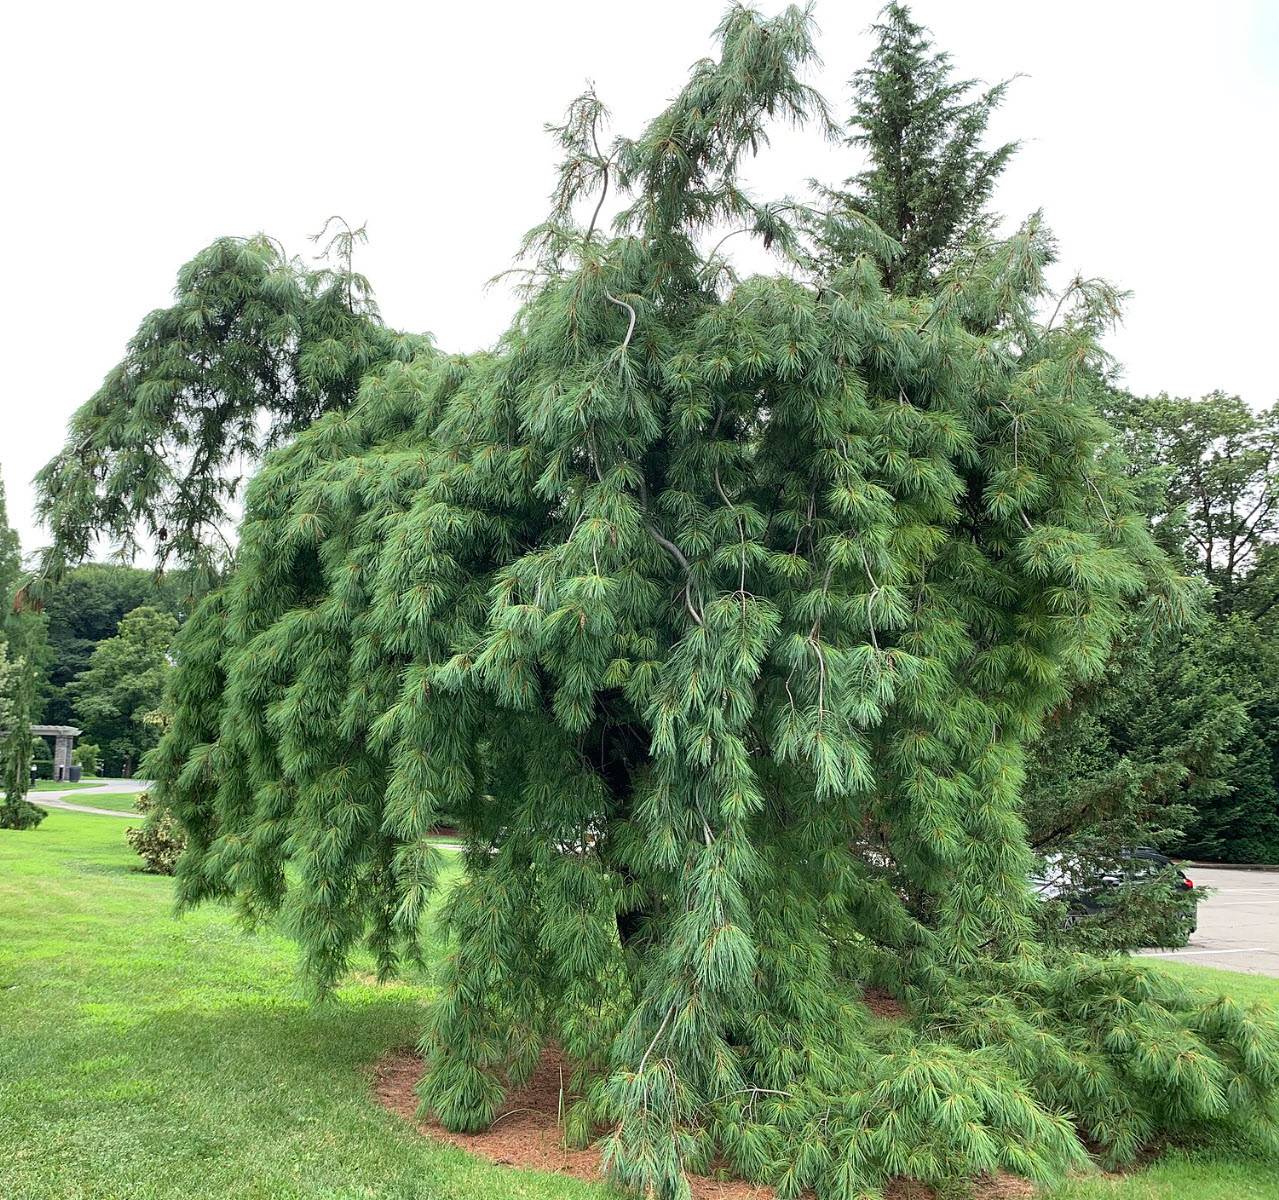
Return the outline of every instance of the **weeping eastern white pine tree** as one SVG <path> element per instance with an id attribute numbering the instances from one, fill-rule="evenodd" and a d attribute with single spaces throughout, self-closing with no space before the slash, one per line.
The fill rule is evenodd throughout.
<path id="1" fill-rule="evenodd" d="M 1024 745 L 1069 682 L 1098 671 L 1130 599 L 1179 603 L 1096 412 L 1098 320 L 1108 296 L 1078 288 L 1048 325 L 1036 320 L 1051 243 L 1035 219 L 1008 241 L 959 255 L 924 298 L 890 293 L 869 252 L 819 274 L 785 207 L 753 204 L 737 184 L 738 164 L 765 143 L 767 122 L 825 116 L 797 73 L 813 57 L 807 14 L 792 8 L 771 21 L 734 7 L 720 27 L 720 49 L 639 139 L 600 144 L 601 104 L 583 96 L 558 132 L 566 156 L 552 218 L 533 232 L 528 302 L 492 353 L 391 355 L 362 377 L 358 394 L 271 456 L 250 486 L 235 575 L 196 610 L 180 634 L 172 726 L 148 766 L 191 838 L 177 876 L 182 904 L 229 898 L 251 917 L 286 911 L 319 991 L 335 983 L 355 946 L 370 946 L 385 976 L 417 952 L 440 861 L 426 835 L 446 811 L 465 837 L 465 876 L 445 903 L 452 947 L 424 1037 L 423 1104 L 453 1130 L 483 1129 L 553 1040 L 575 1065 L 567 1132 L 579 1143 L 602 1136 L 613 1177 L 657 1197 L 687 1196 L 686 1174 L 720 1162 L 746 1178 L 841 1200 L 874 1194 L 893 1175 L 941 1184 L 1001 1168 L 1042 1180 L 1084 1161 L 1086 1145 L 1122 1162 L 1155 1136 L 1226 1119 L 1267 1127 L 1279 1078 L 1279 1035 L 1265 1016 L 1224 999 L 1210 1004 L 1140 964 L 1042 953 L 1025 884 L 1031 858 L 1018 808 Z M 737 280 L 702 236 L 751 229 L 784 257 L 780 273 Z M 910 1018 L 891 1027 L 871 1019 L 861 997 L 871 984 L 893 992 Z M 626 201 L 610 233 L 598 223 L 606 188 Z"/>

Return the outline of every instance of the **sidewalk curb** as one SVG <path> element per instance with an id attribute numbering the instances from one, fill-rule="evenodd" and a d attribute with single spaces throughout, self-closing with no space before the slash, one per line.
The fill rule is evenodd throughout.
<path id="1" fill-rule="evenodd" d="M 1279 871 L 1279 864 L 1253 863 L 1219 863 L 1190 860 L 1178 860 L 1179 865 L 1196 869 L 1242 871 Z"/>

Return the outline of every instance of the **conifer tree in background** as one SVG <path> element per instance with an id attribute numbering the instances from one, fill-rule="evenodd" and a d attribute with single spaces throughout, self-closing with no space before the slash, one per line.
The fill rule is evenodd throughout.
<path id="1" fill-rule="evenodd" d="M 4 797 L 0 804 L 0 829 L 27 829 L 37 826 L 47 814 L 46 810 L 31 803 L 25 799 L 30 788 L 33 739 L 30 727 L 34 704 L 34 676 L 29 660 L 24 656 L 14 656 L 15 646 L 5 642 L 0 648 L 0 687 L 3 691 L 3 705 L 0 714 L 4 735 L 2 768 Z"/>
<path id="2" fill-rule="evenodd" d="M 244 474 L 272 447 L 285 442 L 324 413 L 350 406 L 364 372 L 390 358 L 406 359 L 421 346 L 422 338 L 393 334 L 382 325 L 367 280 L 353 269 L 353 252 L 365 234 L 332 217 L 321 237 L 334 227 L 318 267 L 288 254 L 268 237 L 220 238 L 180 270 L 174 305 L 149 315 L 130 343 L 126 356 L 71 421 L 66 448 L 37 475 L 38 512 L 55 538 L 24 598 L 38 605 L 49 582 L 91 555 L 95 537 L 108 538 L 128 557 L 144 535 L 162 568 L 172 560 L 188 568 L 191 591 L 198 595 L 225 570 L 233 554 L 223 532 Z"/>
<path id="3" fill-rule="evenodd" d="M 1035 874 L 1054 883 L 1067 912 L 1050 903 L 1040 907 L 1045 938 L 1096 949 L 1121 950 L 1184 944 L 1193 928 L 1192 911 L 1206 893 L 1198 887 L 1187 894 L 1173 871 L 1151 871 L 1143 877 L 1133 849 L 1150 848 L 1179 854 L 1199 812 L 1218 808 L 1242 775 L 1235 747 L 1248 728 L 1247 706 L 1227 684 L 1228 668 L 1210 622 L 1200 615 L 1187 628 L 1153 629 L 1135 612 L 1125 623 L 1103 675 L 1083 682 L 1046 720 L 1044 731 L 1029 747 L 1023 805 L 1032 848 L 1045 863 Z M 1127 877 L 1133 886 L 1114 888 L 1106 880 Z"/>
<path id="4" fill-rule="evenodd" d="M 969 243 L 989 236 L 995 223 L 986 206 L 997 179 L 1018 147 L 1012 142 L 988 150 L 982 144 L 992 112 L 1002 101 L 1008 84 L 1002 83 L 973 95 L 977 81 L 953 79 L 949 54 L 935 51 L 928 31 L 912 19 L 908 7 L 893 2 L 883 10 L 869 64 L 854 75 L 850 144 L 863 151 L 868 166 L 839 189 L 826 190 L 828 205 L 821 242 L 827 259 L 839 263 L 864 250 L 873 253 L 882 267 L 885 287 L 908 294 L 925 294 L 934 286 L 938 273 Z"/>
<path id="5" fill-rule="evenodd" d="M 0 479 L 0 598 L 4 603 L 3 616 L 0 620 L 0 790 L 0 828 L 30 828 L 39 824 L 47 812 L 24 800 L 29 789 L 33 737 L 29 727 L 36 717 L 35 674 L 43 640 L 43 623 L 36 615 L 10 612 L 8 601 L 13 595 L 21 574 L 21 556 L 17 533 L 8 523 L 4 484 Z"/>

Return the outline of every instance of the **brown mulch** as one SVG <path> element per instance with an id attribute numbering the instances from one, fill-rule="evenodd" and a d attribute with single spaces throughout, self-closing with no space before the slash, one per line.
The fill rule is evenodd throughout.
<path id="1" fill-rule="evenodd" d="M 874 987 L 867 987 L 863 992 L 861 999 L 875 1018 L 891 1020 L 905 1020 L 908 1014 L 906 1010 L 902 1004 L 886 990 Z"/>
<path id="2" fill-rule="evenodd" d="M 373 1068 L 373 1093 L 379 1104 L 413 1123 L 418 1131 L 498 1164 L 563 1174 L 596 1183 L 601 1177 L 601 1153 L 596 1146 L 581 1150 L 566 1148 L 558 1122 L 562 1095 L 566 1107 L 571 1101 L 566 1092 L 571 1071 L 558 1050 L 548 1047 L 526 1085 L 511 1092 L 489 1129 L 475 1134 L 454 1134 L 432 1120 L 417 1120 L 418 1099 L 413 1089 L 423 1072 L 422 1059 L 412 1050 L 395 1050 L 383 1057 Z M 690 1176 L 693 1200 L 774 1200 L 774 1189 L 739 1181 Z M 1009 1176 L 978 1180 L 973 1191 L 974 1200 L 1022 1200 L 1035 1194 L 1031 1183 Z M 933 1190 L 924 1185 L 899 1179 L 885 1191 L 886 1200 L 933 1200 Z M 903 1012 L 898 1004 L 895 1012 L 876 1012 L 880 1016 L 900 1016 Z M 888 996 L 885 1003 L 896 1005 Z"/>
<path id="3" fill-rule="evenodd" d="M 565 1174 L 595 1183 L 601 1179 L 601 1153 L 597 1147 L 580 1150 L 565 1147 L 558 1121 L 562 1093 L 566 1106 L 572 1099 L 566 1092 L 571 1071 L 558 1050 L 549 1047 L 526 1084 L 510 1093 L 490 1128 L 477 1134 L 457 1134 L 447 1131 L 434 1120 L 417 1121 L 418 1098 L 412 1089 L 424 1071 L 420 1057 L 411 1051 L 394 1051 L 375 1064 L 373 1092 L 379 1103 L 414 1123 L 419 1131 L 498 1164 Z M 773 1200 L 773 1189 L 757 1187 L 741 1181 L 723 1181 L 702 1177 L 690 1177 L 694 1200 Z"/>

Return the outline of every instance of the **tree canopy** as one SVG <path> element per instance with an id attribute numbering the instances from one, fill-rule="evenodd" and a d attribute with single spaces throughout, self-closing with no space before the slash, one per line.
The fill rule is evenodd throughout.
<path id="1" fill-rule="evenodd" d="M 806 221 L 744 195 L 737 171 L 776 120 L 822 119 L 825 106 L 800 77 L 814 53 L 807 13 L 793 8 L 770 20 L 733 7 L 719 29 L 719 50 L 638 138 L 601 143 L 603 105 L 583 95 L 556 132 L 566 156 L 552 216 L 531 234 L 528 301 L 492 352 L 450 357 L 421 344 L 369 366 L 355 393 L 270 455 L 248 489 L 235 574 L 196 609 L 179 636 L 172 725 L 147 764 L 190 838 L 177 872 L 182 903 L 228 898 L 252 918 L 286 909 L 318 990 L 334 985 L 357 945 L 370 947 L 384 976 L 417 953 L 440 859 L 428 836 L 438 813 L 452 813 L 466 843 L 465 876 L 445 905 L 452 951 L 426 1026 L 423 1104 L 452 1129 L 483 1128 L 552 1040 L 573 1063 L 567 1126 L 575 1141 L 602 1135 L 614 1177 L 662 1198 L 687 1196 L 686 1173 L 720 1161 L 747 1178 L 843 1200 L 872 1193 L 896 1174 L 940 1184 L 1000 1168 L 1047 1179 L 1085 1160 L 1085 1144 L 1121 1162 L 1156 1135 L 1217 1120 L 1265 1122 L 1279 1078 L 1279 1034 L 1258 1012 L 1199 998 L 1140 964 L 1042 951 L 1026 880 L 1032 862 L 1019 806 L 1027 743 L 1077 680 L 1097 675 L 1133 601 L 1178 612 L 1184 600 L 1099 411 L 1104 359 L 1096 341 L 1111 292 L 1074 286 L 1048 323 L 1038 319 L 1052 243 L 1036 217 L 1007 240 L 967 246 L 916 292 L 887 287 L 878 255 L 823 256 Z M 724 228 L 754 231 L 782 257 L 778 273 L 735 280 L 719 249 Z M 871 984 L 891 990 L 909 1016 L 889 1029 L 870 1021 L 861 996 Z M 612 229 L 597 220 L 606 187 L 625 202 Z"/>
<path id="2" fill-rule="evenodd" d="M 1052 719 L 1050 732 L 1036 754 L 1028 795 L 1041 837 L 1063 829 L 1071 849 L 1108 842 L 1110 847 L 1158 840 L 1162 830 L 1168 847 L 1214 861 L 1267 862 L 1279 856 L 1279 543 L 1275 522 L 1277 430 L 1275 409 L 1253 411 L 1238 398 L 1215 392 L 1199 399 L 1163 395 L 1145 398 L 1112 391 L 1103 402 L 1121 435 L 1133 482 L 1159 543 L 1197 586 L 1194 591 L 1196 618 L 1187 629 L 1150 630 L 1137 614 L 1129 619 L 1119 654 L 1104 680 L 1088 684 Z"/>
<path id="3" fill-rule="evenodd" d="M 1251 409 L 1241 398 L 1216 391 L 1200 398 L 1161 396 L 1141 398 L 1120 394 L 1112 403 L 1113 416 L 1124 431 L 1125 448 L 1137 471 L 1146 473 L 1161 490 L 1161 539 L 1199 571 L 1213 590 L 1213 608 L 1220 616 L 1241 610 L 1254 621 L 1263 619 L 1279 602 L 1279 578 L 1273 560 L 1279 537 L 1279 404 L 1258 412 Z"/>
<path id="4" fill-rule="evenodd" d="M 46 724 L 75 724 L 78 719 L 68 685 L 89 666 L 94 650 L 101 642 L 116 635 L 123 616 L 145 604 L 182 615 L 189 585 L 181 572 L 170 572 L 158 579 L 154 571 L 117 564 L 89 563 L 72 568 L 45 589 L 42 610 L 47 623 L 49 648 L 48 669 L 43 676 L 43 709 Z"/>

